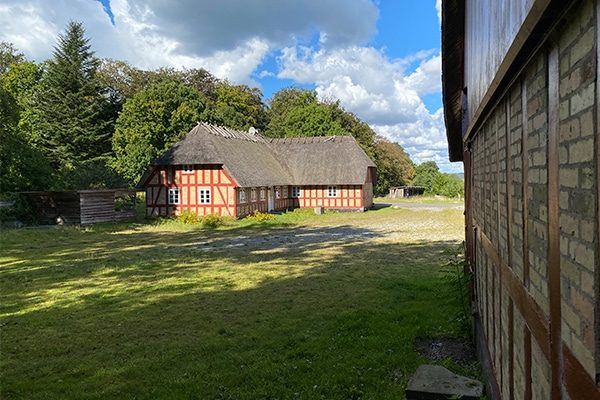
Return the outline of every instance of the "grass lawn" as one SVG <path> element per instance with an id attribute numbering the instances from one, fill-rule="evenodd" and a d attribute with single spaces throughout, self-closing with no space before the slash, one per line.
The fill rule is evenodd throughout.
<path id="1" fill-rule="evenodd" d="M 289 213 L 263 225 L 239 222 L 214 230 L 174 222 L 107 225 L 84 228 L 64 228 L 5 230 L 1 233 L 0 272 L 0 399 L 14 399 L 401 399 L 408 377 L 425 359 L 413 351 L 414 338 L 424 336 L 466 336 L 465 317 L 454 278 L 445 264 L 457 249 L 463 233 L 462 210 L 421 211 L 386 208 L 359 214 L 329 214 L 311 217 L 307 212 Z M 459 366 L 446 359 L 443 364 L 460 373 L 477 375 L 477 365 Z"/>

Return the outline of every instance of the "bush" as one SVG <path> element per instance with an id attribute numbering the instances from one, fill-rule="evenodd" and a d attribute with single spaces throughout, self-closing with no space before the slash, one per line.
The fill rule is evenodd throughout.
<path id="1" fill-rule="evenodd" d="M 276 217 L 273 214 L 265 213 L 255 210 L 254 212 L 246 217 L 244 218 L 247 220 L 253 221 L 259 223 L 261 223 L 272 220 Z"/>
<path id="2" fill-rule="evenodd" d="M 218 214 L 210 214 L 201 219 L 201 223 L 203 227 L 211 228 L 215 228 L 224 224 L 225 222 L 225 218 Z"/>
<path id="3" fill-rule="evenodd" d="M 183 210 L 180 214 L 175 217 L 176 220 L 184 224 L 193 224 L 197 223 L 201 221 L 200 217 L 194 213 L 187 210 Z"/>

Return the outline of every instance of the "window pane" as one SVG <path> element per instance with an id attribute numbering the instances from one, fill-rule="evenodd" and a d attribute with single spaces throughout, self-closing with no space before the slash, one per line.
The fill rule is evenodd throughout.
<path id="1" fill-rule="evenodd" d="M 168 203 L 171 204 L 179 204 L 179 189 L 169 189 L 168 194 Z"/>

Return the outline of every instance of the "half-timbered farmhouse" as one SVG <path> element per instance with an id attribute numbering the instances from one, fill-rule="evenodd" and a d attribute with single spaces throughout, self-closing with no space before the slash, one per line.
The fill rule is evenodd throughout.
<path id="1" fill-rule="evenodd" d="M 351 136 L 312 137 L 277 139 L 265 138 L 253 129 L 244 132 L 200 122 L 182 139 L 157 159 L 144 174 L 137 186 L 146 190 L 146 215 L 151 216 L 169 216 L 186 210 L 199 215 L 217 214 L 239 218 L 257 211 L 266 212 L 303 208 L 322 207 L 326 209 L 362 211 L 370 207 L 373 201 L 373 187 L 375 176 L 375 165 Z"/>
<path id="2" fill-rule="evenodd" d="M 600 399 L 600 244 L 599 227 L 600 153 L 598 68 L 599 62 L 600 2 L 592 0 L 577 1 L 521 0 L 444 0 L 442 4 L 442 57 L 444 106 L 451 161 L 463 161 L 465 166 L 467 241 L 467 253 L 473 275 L 473 295 L 481 353 L 489 379 L 492 399 Z"/>

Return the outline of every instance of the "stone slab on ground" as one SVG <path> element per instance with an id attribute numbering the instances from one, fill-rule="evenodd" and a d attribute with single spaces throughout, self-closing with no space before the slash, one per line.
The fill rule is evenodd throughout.
<path id="1" fill-rule="evenodd" d="M 456 398 L 463 400 L 476 400 L 480 399 L 483 393 L 483 386 L 481 382 L 473 379 L 455 374 L 443 367 L 434 365 L 421 365 L 411 377 L 408 383 L 406 391 L 406 400 L 446 400 Z"/>

